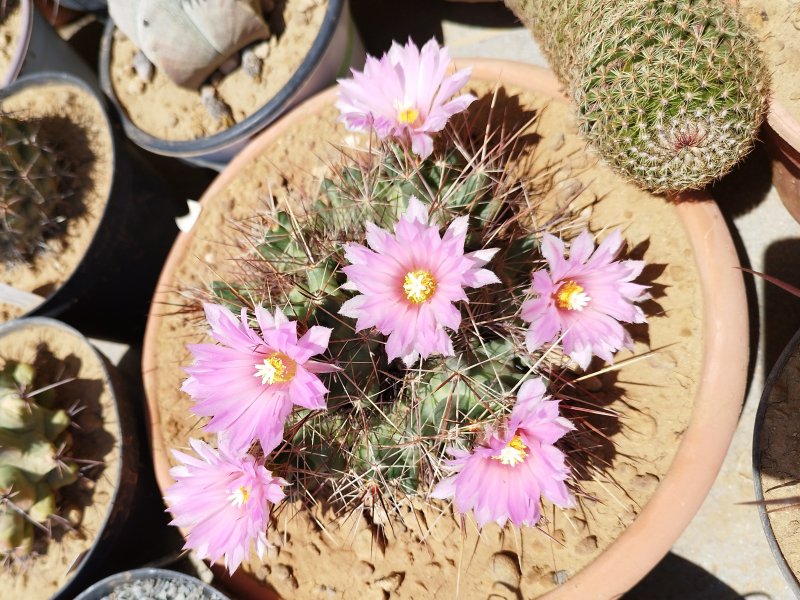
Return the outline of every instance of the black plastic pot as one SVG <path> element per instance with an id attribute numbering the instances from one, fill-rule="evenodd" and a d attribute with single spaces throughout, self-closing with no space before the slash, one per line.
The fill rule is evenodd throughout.
<path id="1" fill-rule="evenodd" d="M 163 140 L 141 130 L 131 121 L 114 93 L 110 75 L 111 49 L 115 27 L 112 19 L 107 22 L 101 45 L 99 71 L 102 89 L 112 101 L 118 112 L 127 136 L 136 144 L 153 153 L 180 158 L 192 164 L 221 170 L 251 138 L 288 110 L 310 96 L 333 83 L 337 77 L 346 74 L 350 66 L 363 65 L 364 51 L 351 19 L 347 0 L 330 0 L 319 32 L 310 50 L 297 70 L 282 89 L 269 101 L 246 119 L 219 133 L 195 140 L 177 141 Z"/>
<path id="2" fill-rule="evenodd" d="M 130 512 L 138 481 L 138 463 L 139 443 L 134 412 L 131 402 L 113 367 L 105 357 L 95 349 L 87 339 L 78 331 L 62 322 L 47 318 L 33 317 L 13 321 L 0 325 L 0 338 L 31 326 L 42 326 L 67 332 L 81 341 L 91 350 L 103 367 L 103 383 L 111 392 L 118 423 L 116 430 L 112 433 L 116 441 L 116 451 L 119 467 L 114 483 L 114 492 L 110 501 L 110 507 L 98 535 L 91 547 L 74 569 L 72 577 L 51 600 L 69 600 L 80 590 L 96 579 L 105 559 L 115 546 Z"/>
<path id="3" fill-rule="evenodd" d="M 104 122 L 99 125 L 107 129 L 112 136 L 113 154 L 111 158 L 113 181 L 99 226 L 82 260 L 69 279 L 28 314 L 44 316 L 59 316 L 90 334 L 129 341 L 141 335 L 152 295 L 163 262 L 178 231 L 174 219 L 178 208 L 165 195 L 165 183 L 152 168 L 127 148 L 127 142 L 104 113 Z M 24 77 L 0 92 L 0 99 L 25 87 L 54 83 L 73 85 L 92 94 L 105 111 L 104 98 L 85 82 L 68 74 L 44 72 Z"/>
<path id="4" fill-rule="evenodd" d="M 763 437 L 763 430 L 766 421 L 770 398 L 775 387 L 780 384 L 788 364 L 793 357 L 800 351 L 800 331 L 798 331 L 785 348 L 770 373 L 765 385 L 758 408 L 754 425 L 752 462 L 753 466 L 753 480 L 760 519 L 770 548 L 784 578 L 796 597 L 800 598 L 800 581 L 797 574 L 791 569 L 778 543 L 768 515 L 770 505 L 766 503 L 761 480 L 762 465 L 761 456 Z"/>
<path id="5" fill-rule="evenodd" d="M 74 599 L 77 600 L 100 600 L 118 590 L 123 586 L 127 586 L 148 580 L 159 582 L 166 586 L 175 584 L 189 587 L 193 590 L 202 591 L 202 600 L 228 600 L 227 596 L 196 578 L 179 572 L 161 569 L 149 568 L 144 568 L 113 575 L 93 585 Z M 137 597 L 143 600 L 148 600 L 151 596 L 144 595 L 141 591 Z"/>

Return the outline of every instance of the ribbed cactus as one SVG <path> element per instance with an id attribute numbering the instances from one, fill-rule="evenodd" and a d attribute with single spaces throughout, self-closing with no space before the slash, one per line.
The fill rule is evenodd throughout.
<path id="1" fill-rule="evenodd" d="M 71 419 L 65 410 L 52 410 L 45 406 L 47 393 L 30 394 L 35 374 L 33 366 L 8 361 L 0 375 L 0 557 L 28 555 L 32 550 L 35 528 L 41 529 L 56 512 L 56 494 L 59 489 L 76 481 L 78 474 L 78 465 L 61 457 Z"/>
<path id="2" fill-rule="evenodd" d="M 335 363 L 342 369 L 328 378 L 327 412 L 294 412 L 287 429 L 288 443 L 275 458 L 275 470 L 307 491 L 324 490 L 342 507 L 384 503 L 387 509 L 406 494 L 425 494 L 441 475 L 440 467 L 448 446 L 468 443 L 510 410 L 519 384 L 531 373 L 538 355 L 524 350 L 524 324 L 516 317 L 530 282 L 531 268 L 542 260 L 538 241 L 541 231 L 533 225 L 539 204 L 531 198 L 530 182 L 520 181 L 505 170 L 502 150 L 514 145 L 486 146 L 468 157 L 452 150 L 423 163 L 409 158 L 400 147 L 389 143 L 374 148 L 364 162 L 346 161 L 320 185 L 318 197 L 309 199 L 306 211 L 297 207 L 266 217 L 264 230 L 254 243 L 260 255 L 245 262 L 238 284 L 216 282 L 211 289 L 231 310 L 260 303 L 278 306 L 304 326 L 321 325 L 333 329 L 328 348 Z M 370 221 L 390 231 L 405 210 L 410 196 L 421 198 L 444 225 L 465 214 L 471 219 L 466 248 L 474 250 L 489 243 L 502 248 L 492 265 L 503 284 L 470 291 L 469 315 L 453 336 L 457 356 L 431 358 L 415 368 L 407 368 L 399 361 L 387 362 L 384 336 L 375 330 L 354 332 L 354 323 L 337 312 L 351 294 L 345 290 L 343 242 L 364 240 L 364 223 Z"/>
<path id="3" fill-rule="evenodd" d="M 656 192 L 700 188 L 729 171 L 750 149 L 767 109 L 768 75 L 754 38 L 741 26 L 733 10 L 722 0 L 505 0 L 506 4 L 535 35 L 553 68 L 577 105 L 581 131 L 604 159 L 625 176 Z"/>
<path id="4" fill-rule="evenodd" d="M 0 261 L 7 264 L 27 260 L 44 248 L 47 239 L 63 230 L 65 211 L 63 183 L 68 176 L 64 171 L 63 162 L 40 136 L 40 123 L 36 121 L 22 121 L 5 114 L 0 114 Z"/>

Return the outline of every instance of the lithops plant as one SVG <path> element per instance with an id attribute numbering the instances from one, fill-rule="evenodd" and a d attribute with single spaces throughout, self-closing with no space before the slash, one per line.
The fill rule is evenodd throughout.
<path id="1" fill-rule="evenodd" d="M 623 175 L 656 192 L 700 188 L 726 173 L 750 150 L 767 109 L 768 75 L 754 38 L 745 30 L 726 1 L 716 0 L 504 0 L 509 8 L 533 31 L 554 70 L 576 102 L 581 130 L 600 155 Z"/>
<path id="2" fill-rule="evenodd" d="M 33 384 L 36 370 L 30 365 L 8 361 L 0 373 L 0 558 L 26 556 L 32 551 L 35 530 L 49 531 L 49 520 L 57 513 L 57 494 L 59 489 L 77 481 L 79 469 L 78 464 L 63 457 L 63 452 L 68 443 L 68 429 L 71 423 L 70 415 L 63 409 L 54 410 L 47 407 L 47 393 L 40 390 L 34 395 Z"/>
<path id="3" fill-rule="evenodd" d="M 41 121 L 23 121 L 6 114 L 0 114 L 0 262 L 7 264 L 28 260 L 45 247 L 48 239 L 62 231 L 66 216 L 65 196 L 63 182 L 70 177 L 58 155 L 41 136 Z"/>
<path id="4" fill-rule="evenodd" d="M 198 88 L 209 75 L 238 51 L 256 40 L 267 38 L 270 34 L 269 27 L 262 17 L 262 0 L 109 0 L 109 11 L 117 27 L 137 46 L 150 62 L 169 76 L 176 84 L 190 88 Z"/>

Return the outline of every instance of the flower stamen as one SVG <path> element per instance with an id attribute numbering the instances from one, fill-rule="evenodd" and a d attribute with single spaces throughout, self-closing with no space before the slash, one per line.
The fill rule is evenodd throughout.
<path id="1" fill-rule="evenodd" d="M 255 365 L 255 376 L 261 378 L 261 383 L 266 384 L 285 383 L 291 381 L 294 377 L 296 373 L 296 362 L 285 354 L 280 352 L 274 352 L 263 358 L 263 363 Z"/>
<path id="2" fill-rule="evenodd" d="M 248 486 L 241 486 L 233 491 L 227 499 L 235 507 L 240 508 L 248 503 L 251 496 L 251 488 Z"/>
<path id="3" fill-rule="evenodd" d="M 403 289 L 407 299 L 414 304 L 420 304 L 430 299 L 435 292 L 437 285 L 436 281 L 430 272 L 423 270 L 416 270 L 407 273 L 404 278 Z"/>
<path id="4" fill-rule="evenodd" d="M 522 462 L 527 458 L 527 447 L 524 443 L 519 435 L 515 434 L 512 438 L 501 451 L 499 455 L 491 457 L 497 461 L 498 460 L 504 465 L 513 467 Z"/>
<path id="5" fill-rule="evenodd" d="M 591 299 L 585 292 L 583 287 L 574 281 L 568 280 L 559 287 L 555 294 L 555 302 L 557 307 L 561 309 L 582 311 L 587 306 Z"/>
<path id="6" fill-rule="evenodd" d="M 397 119 L 399 123 L 414 126 L 417 122 L 419 118 L 419 111 L 412 107 L 408 108 L 398 108 Z"/>

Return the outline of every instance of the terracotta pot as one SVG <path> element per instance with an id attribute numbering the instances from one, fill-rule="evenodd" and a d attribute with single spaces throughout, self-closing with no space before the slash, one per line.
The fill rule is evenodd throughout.
<path id="1" fill-rule="evenodd" d="M 766 139 L 766 146 L 772 162 L 772 181 L 785 207 L 796 220 L 800 223 L 800 123 L 792 117 L 786 108 L 778 101 L 773 98 L 765 127 Z"/>
<path id="2" fill-rule="evenodd" d="M 700 381 L 690 421 L 678 448 L 671 468 L 636 519 L 607 550 L 565 584 L 544 596 L 549 599 L 616 598 L 633 586 L 665 555 L 698 510 L 714 481 L 725 456 L 736 425 L 744 394 L 748 357 L 748 326 L 745 294 L 737 256 L 723 218 L 716 204 L 707 195 L 695 195 L 673 206 L 688 236 L 702 283 L 704 355 Z M 157 336 L 163 318 L 157 309 L 150 314 L 144 342 L 143 373 L 149 409 L 150 432 L 156 475 L 162 490 L 171 484 L 166 444 L 162 434 L 156 395 L 159 363 Z M 330 89 L 307 101 L 257 137 L 214 181 L 201 200 L 206 205 L 231 182 L 239 171 L 295 124 L 311 118 L 334 101 L 336 90 Z M 566 102 L 559 83 L 550 71 L 529 65 L 489 60 L 458 61 L 473 64 L 473 80 L 502 83 Z M 176 268 L 186 254 L 193 235 L 189 232 L 180 235 L 168 258 L 157 288 L 163 292 L 173 287 Z M 240 570 L 231 580 L 231 589 L 245 598 L 269 597 L 268 592 Z M 156 306 L 161 298 L 158 292 L 153 302 Z"/>
<path id="3" fill-rule="evenodd" d="M 760 518 L 769 546 L 788 585 L 796 596 L 800 597 L 800 573 L 793 568 L 780 544 L 788 540 L 789 534 L 776 532 L 776 527 L 785 530 L 785 523 L 776 523 L 773 519 L 795 519 L 800 502 L 796 485 L 797 465 L 792 460 L 797 447 L 795 419 L 786 422 L 786 414 L 795 414 L 800 406 L 800 398 L 790 393 L 792 388 L 789 383 L 792 373 L 796 373 L 800 362 L 800 331 L 798 331 L 784 349 L 766 381 L 755 419 L 753 437 L 753 479 Z M 768 457 L 769 444 L 777 444 L 781 449 L 779 454 L 786 459 L 786 464 L 780 466 L 781 473 L 774 473 L 776 483 L 764 485 L 765 463 L 774 462 L 775 456 Z M 774 464 L 769 464 L 769 471 L 774 470 Z M 792 510 L 785 510 L 789 506 L 794 506 Z M 790 499 L 787 503 L 782 499 Z"/>

